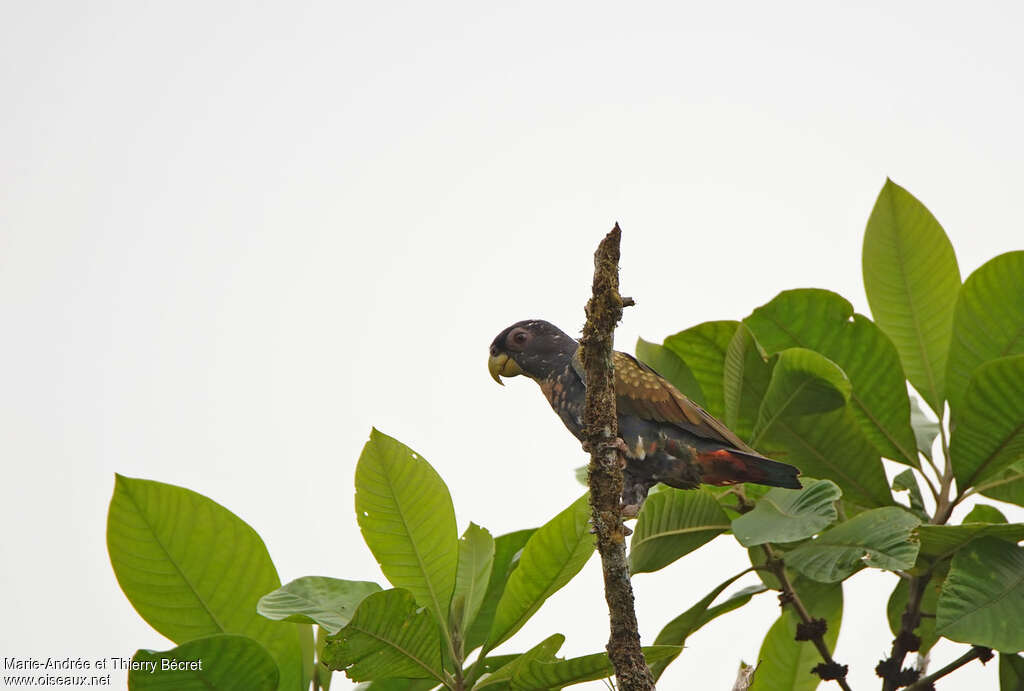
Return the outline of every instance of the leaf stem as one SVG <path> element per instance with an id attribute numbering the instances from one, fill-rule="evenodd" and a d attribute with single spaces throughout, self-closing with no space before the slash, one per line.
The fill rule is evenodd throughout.
<path id="1" fill-rule="evenodd" d="M 906 691 L 924 691 L 925 689 L 934 688 L 932 685 L 935 681 L 947 675 L 975 659 L 980 659 L 983 664 L 992 658 L 993 653 L 990 648 L 979 646 L 973 646 L 970 650 L 959 658 L 935 672 L 919 680 L 907 687 Z"/>
<path id="2" fill-rule="evenodd" d="M 944 470 L 940 477 L 940 486 L 935 515 L 933 517 L 931 523 L 937 525 L 946 524 L 955 506 L 961 498 L 960 496 L 950 501 L 949 496 L 954 477 L 944 421 L 944 414 L 939 414 L 938 419 L 939 429 L 944 460 Z"/>
<path id="3" fill-rule="evenodd" d="M 761 545 L 767 558 L 766 565 L 779 581 L 782 591 L 779 599 L 783 604 L 790 603 L 803 624 L 808 627 L 814 627 L 814 634 L 808 639 L 815 645 L 825 664 L 814 668 L 813 672 L 817 674 L 824 680 L 834 679 L 844 691 L 851 691 L 850 687 L 846 680 L 847 666 L 838 664 L 832 657 L 823 638 L 824 627 L 814 624 L 823 620 L 814 620 L 795 590 L 785 570 L 785 566 L 782 558 L 778 556 L 769 544 Z"/>

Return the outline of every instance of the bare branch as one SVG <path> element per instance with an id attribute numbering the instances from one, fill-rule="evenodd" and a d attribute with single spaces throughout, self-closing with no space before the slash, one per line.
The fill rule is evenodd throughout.
<path id="1" fill-rule="evenodd" d="M 587 383 L 584 423 L 590 451 L 589 482 L 592 519 L 604 575 L 605 593 L 610 615 L 610 638 L 606 648 L 615 671 L 619 690 L 624 691 L 646 691 L 654 689 L 654 681 L 641 649 L 625 547 L 625 530 L 622 522 L 620 501 L 623 485 L 622 460 L 615 442 L 618 434 L 612 350 L 614 328 L 621 319 L 623 304 L 632 304 L 632 299 L 623 299 L 618 292 L 618 267 L 621 232 L 617 223 L 600 244 L 595 254 L 593 294 L 586 307 L 587 319 L 581 341 L 583 360 Z"/>
<path id="2" fill-rule="evenodd" d="M 811 670 L 824 681 L 833 680 L 845 691 L 852 691 L 845 678 L 849 667 L 837 663 L 831 656 L 823 637 L 827 627 L 825 620 L 812 618 L 786 574 L 784 562 L 769 545 L 765 544 L 763 549 L 767 558 L 767 566 L 780 583 L 782 591 L 779 597 L 781 605 L 789 604 L 801 620 L 797 628 L 797 641 L 812 641 L 824 661 Z"/>

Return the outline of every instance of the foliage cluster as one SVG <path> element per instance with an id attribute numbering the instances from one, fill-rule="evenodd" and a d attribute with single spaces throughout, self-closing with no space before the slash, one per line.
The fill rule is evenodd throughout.
<path id="1" fill-rule="evenodd" d="M 894 637 L 892 653 L 877 669 L 885 690 L 934 681 L 903 661 L 908 652 L 926 653 L 940 637 L 974 646 L 960 664 L 998 649 L 1002 689 L 1019 689 L 1024 676 L 1024 551 L 1024 524 L 1008 523 L 997 507 L 979 503 L 958 526 L 948 524 L 954 508 L 973 494 L 1024 506 L 1024 251 L 1006 252 L 983 265 L 962 283 L 953 248 L 937 220 L 907 190 L 887 181 L 867 224 L 863 255 L 864 284 L 874 320 L 855 313 L 847 299 L 826 290 L 787 290 L 740 321 L 703 322 L 656 343 L 638 341 L 637 355 L 764 454 L 800 467 L 803 490 L 743 486 L 686 491 L 660 487 L 645 502 L 630 542 L 632 573 L 660 570 L 726 532 L 745 550 L 764 584 L 719 598 L 742 574 L 735 574 L 664 626 L 645 655 L 657 678 L 680 653 L 687 637 L 709 621 L 741 607 L 765 590 L 782 590 L 788 604 L 764 637 L 752 690 L 814 689 L 822 679 L 808 671 L 832 652 L 842 622 L 844 581 L 864 568 L 886 569 L 894 578 L 887 614 Z M 449 490 L 427 461 L 393 438 L 373 430 L 356 469 L 356 514 L 363 536 L 391 586 L 323 577 L 303 577 L 282 587 L 262 540 L 246 523 L 215 502 L 184 488 L 118 476 L 108 518 L 108 549 L 120 586 L 143 618 L 179 646 L 167 652 L 138 651 L 137 660 L 202 658 L 204 670 L 163 674 L 130 673 L 132 689 L 274 689 L 329 688 L 331 670 L 342 670 L 366 689 L 555 689 L 611 675 L 604 652 L 565 660 L 556 656 L 565 638 L 557 633 L 518 654 L 491 654 L 582 569 L 594 550 L 585 495 L 540 527 L 495 537 L 473 522 L 459 536 Z M 907 466 L 888 483 L 881 458 Z M 908 392 L 908 380 L 932 413 L 931 417 Z"/>

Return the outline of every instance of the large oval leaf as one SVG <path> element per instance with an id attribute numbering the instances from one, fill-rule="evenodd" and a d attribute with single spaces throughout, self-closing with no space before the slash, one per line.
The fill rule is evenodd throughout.
<path id="1" fill-rule="evenodd" d="M 1000 691 L 1024 691 L 1024 656 L 1001 653 L 999 656 L 999 671 Z"/>
<path id="2" fill-rule="evenodd" d="M 332 634 L 347 625 L 359 604 L 370 594 L 381 591 L 381 587 L 374 582 L 362 581 L 351 581 L 326 577 L 306 576 L 295 580 L 262 597 L 257 604 L 257 611 L 263 616 L 272 620 L 315 624 Z"/>
<path id="3" fill-rule="evenodd" d="M 751 438 L 751 445 L 756 447 L 760 440 L 777 422 L 814 413 L 819 414 L 826 413 L 845 406 L 850 394 L 850 384 L 845 374 L 836 364 L 812 350 L 801 348 L 790 348 L 780 352 L 758 412 L 758 416 Z"/>
<path id="4" fill-rule="evenodd" d="M 723 392 L 725 409 L 725 424 L 742 439 L 750 441 L 762 402 L 768 388 L 772 373 L 772 369 L 766 359 L 764 351 L 757 342 L 750 330 L 741 323 L 737 328 L 730 342 L 725 355 L 724 366 Z"/>
<path id="5" fill-rule="evenodd" d="M 637 359 L 650 367 L 676 387 L 681 392 L 699 405 L 704 406 L 704 397 L 703 392 L 694 375 L 682 358 L 664 346 L 638 339 L 635 349 Z"/>
<path id="6" fill-rule="evenodd" d="M 594 537 L 589 531 L 590 508 L 587 493 L 539 529 L 530 537 L 523 550 L 518 566 L 511 574 L 497 607 L 485 649 L 489 651 L 518 631 L 549 597 L 561 588 L 582 569 L 594 550 Z"/>
<path id="7" fill-rule="evenodd" d="M 520 554 L 529 539 L 536 529 L 527 529 L 503 535 L 495 539 L 493 566 L 485 594 L 477 615 L 472 622 L 465 641 L 465 651 L 470 651 L 483 644 L 490 630 L 498 604 L 513 570 L 518 567 Z"/>
<path id="8" fill-rule="evenodd" d="M 554 634 L 532 648 L 502 665 L 494 672 L 480 680 L 473 688 L 480 689 L 494 686 L 499 689 L 510 689 L 512 681 L 517 673 L 528 666 L 534 660 L 553 660 L 555 655 L 564 643 L 565 637 L 561 634 Z"/>
<path id="9" fill-rule="evenodd" d="M 444 679 L 441 664 L 441 645 L 438 625 L 427 611 L 419 608 L 411 593 L 403 589 L 392 589 L 370 595 L 363 600 L 349 624 L 326 640 L 322 656 L 325 665 L 334 670 L 343 670 L 351 680 L 361 681 L 392 677 Z"/>
<path id="10" fill-rule="evenodd" d="M 1024 355 L 1017 355 L 988 362 L 976 368 L 964 399 L 964 405 L 952 434 L 950 453 L 958 488 L 962 494 L 970 486 L 982 484 L 1024 459 Z"/>
<path id="11" fill-rule="evenodd" d="M 520 666 L 512 678 L 512 688 L 519 691 L 534 691 L 538 689 L 560 689 L 567 686 L 613 676 L 615 672 L 607 653 L 598 653 L 575 658 L 545 660 L 532 658 L 527 664 Z M 679 646 L 658 645 L 641 648 L 648 666 L 678 655 L 681 649 Z"/>
<path id="12" fill-rule="evenodd" d="M 666 338 L 663 345 L 684 360 L 698 382 L 703 393 L 705 403 L 704 408 L 716 418 L 725 419 L 723 384 L 724 362 L 727 349 L 738 325 L 736 321 L 714 321 L 702 323 Z"/>
<path id="13" fill-rule="evenodd" d="M 988 537 L 998 538 L 1013 543 L 1024 540 L 1024 523 L 1004 523 L 971 522 L 958 525 L 934 525 L 926 524 L 919 526 L 917 530 L 920 542 L 920 553 L 934 560 L 946 559 L 976 539 Z"/>
<path id="14" fill-rule="evenodd" d="M 814 580 L 827 583 L 840 581 L 866 566 L 891 570 L 904 570 L 914 566 L 920 546 L 911 534 L 921 520 L 900 507 L 884 507 L 863 512 L 853 518 L 822 533 L 818 538 L 785 554 L 785 564 Z"/>
<path id="15" fill-rule="evenodd" d="M 798 541 L 812 536 L 833 523 L 838 516 L 834 503 L 843 493 L 832 481 L 801 478 L 803 489 L 797 490 L 774 488 L 756 502 L 754 509 L 732 520 L 732 530 L 737 540 L 746 547 L 772 542 L 782 543 Z"/>
<path id="16" fill-rule="evenodd" d="M 360 456 L 356 470 L 355 484 L 356 488 L 355 507 L 362 534 L 388 580 L 396 587 L 408 590 L 420 605 L 428 608 L 440 623 L 446 622 L 458 564 L 458 537 L 453 506 L 447 486 L 427 461 L 400 442 L 374 429 Z"/>
<path id="17" fill-rule="evenodd" d="M 165 652 L 138 650 L 131 660 L 140 664 L 141 668 L 132 670 L 128 676 L 128 688 L 132 691 L 273 691 L 278 688 L 279 675 L 278 666 L 267 650 L 258 642 L 248 637 L 230 634 L 220 634 L 192 640 Z"/>
<path id="18" fill-rule="evenodd" d="M 117 475 L 108 515 L 107 540 L 111 562 L 120 586 L 139 614 L 159 632 L 176 643 L 221 633 L 240 634 L 256 640 L 268 650 L 280 667 L 280 689 L 299 689 L 303 680 L 303 655 L 299 634 L 312 637 L 310 628 L 274 623 L 257 614 L 258 598 L 280 586 L 280 581 L 263 541 L 251 527 L 226 508 L 204 496 L 182 487 Z"/>
<path id="19" fill-rule="evenodd" d="M 743 572 L 720 584 L 694 605 L 664 626 L 655 640 L 655 645 L 678 646 L 682 647 L 689 636 L 706 624 L 721 615 L 745 605 L 755 595 L 768 589 L 763 584 L 742 589 L 717 605 L 710 605 L 728 586 L 748 572 Z M 656 682 L 676 656 L 673 655 L 657 661 L 649 661 L 651 670 Z"/>
<path id="20" fill-rule="evenodd" d="M 848 377 L 852 387 L 850 398 L 852 412 L 866 435 L 883 456 L 915 467 L 919 465 L 908 417 L 908 397 L 903 370 L 897 352 L 890 339 L 870 320 L 854 311 L 849 301 L 834 292 L 818 289 L 796 289 L 782 292 L 770 302 L 758 308 L 744 320 L 768 353 L 772 354 L 791 347 L 803 347 L 817 351 L 840 366 Z"/>
<path id="21" fill-rule="evenodd" d="M 887 179 L 880 193 L 868 221 L 864 238 L 862 264 L 866 295 L 875 321 L 894 343 L 908 378 L 935 412 L 941 416 L 945 399 L 945 373 L 952 331 L 953 313 L 960 285 L 960 275 L 953 248 L 944 230 L 928 209 L 905 189 Z"/>
<path id="22" fill-rule="evenodd" d="M 453 630 L 458 632 L 462 653 L 466 635 L 483 602 L 490 578 L 494 560 L 495 543 L 489 531 L 471 522 L 459 542 L 459 561 L 455 587 L 452 598 L 450 618 Z"/>
<path id="23" fill-rule="evenodd" d="M 995 538 L 983 538 L 973 542 L 954 556 L 949 574 L 942 588 L 938 603 L 936 629 L 939 634 L 955 641 L 990 647 L 1003 652 L 1016 652 L 1024 650 L 1024 596 L 1024 548 Z"/>
<path id="24" fill-rule="evenodd" d="M 866 437 L 854 417 L 850 405 L 829 413 L 778 420 L 765 435 L 760 449 L 765 455 L 798 467 L 806 476 L 832 480 L 842 489 L 844 498 L 865 507 L 885 506 L 893 503 L 880 457 L 877 450 Z"/>
<path id="25" fill-rule="evenodd" d="M 758 657 L 759 662 L 750 691 L 813 691 L 821 680 L 809 671 L 822 660 L 812 641 L 799 642 L 795 640 L 799 619 L 788 607 L 769 630 L 762 644 Z M 812 617 L 825 619 L 827 628 L 823 638 L 830 652 L 834 650 L 842 619 L 843 600 L 841 583 L 827 585 L 797 578 L 793 585 Z"/>
<path id="26" fill-rule="evenodd" d="M 1020 506 L 1024 506 L 1024 462 L 1020 462 L 997 474 L 981 485 L 978 489 L 980 493 L 986 496 Z"/>
<path id="27" fill-rule="evenodd" d="M 947 368 L 947 395 L 952 413 L 959 414 L 970 379 L 976 368 L 985 362 L 1003 357 L 1024 353 L 1024 250 L 999 255 L 980 267 L 966 279 L 959 295 L 954 314 L 952 339 Z"/>
<path id="28" fill-rule="evenodd" d="M 661 568 L 708 542 L 731 526 L 729 520 L 713 495 L 705 489 L 683 490 L 667 488 L 649 496 L 644 503 L 632 535 L 629 559 L 632 573 L 651 572 Z"/>

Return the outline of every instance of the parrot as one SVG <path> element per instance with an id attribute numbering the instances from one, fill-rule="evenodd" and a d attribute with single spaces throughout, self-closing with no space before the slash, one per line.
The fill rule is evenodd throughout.
<path id="1" fill-rule="evenodd" d="M 678 489 L 694 489 L 701 484 L 726 485 L 748 482 L 775 487 L 801 489 L 797 467 L 761 456 L 719 421 L 652 369 L 624 352 L 612 351 L 619 445 L 625 459 L 622 501 L 624 515 L 636 515 L 652 487 L 659 482 Z M 535 381 L 557 415 L 575 437 L 586 444 L 583 421 L 586 387 L 580 343 L 548 321 L 532 319 L 516 322 L 499 333 L 490 345 L 488 368 L 493 379 L 503 386 L 502 377 L 525 376 Z"/>

